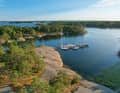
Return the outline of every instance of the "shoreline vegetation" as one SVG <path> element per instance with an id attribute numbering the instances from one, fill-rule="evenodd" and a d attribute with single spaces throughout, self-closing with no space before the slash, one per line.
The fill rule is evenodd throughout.
<path id="1" fill-rule="evenodd" d="M 54 22 L 50 22 L 53 24 L 61 24 L 74 25 L 80 25 L 80 24 L 84 26 L 85 27 L 89 27 L 102 28 L 120 28 L 120 21 L 56 21 Z"/>
<path id="2" fill-rule="evenodd" d="M 88 31 L 85 31 L 84 27 L 81 25 L 76 26 L 74 25 L 70 25 L 62 24 L 64 25 L 58 24 L 40 24 L 38 25 L 34 26 L 36 27 L 25 27 L 9 26 L 0 26 L 0 43 L 2 44 L 6 42 L 13 42 L 14 40 L 23 42 L 27 40 L 36 38 L 40 38 L 48 36 L 54 36 L 69 35 L 67 34 L 72 35 L 79 35 L 77 34 L 82 35 L 84 34 Z"/>
<path id="3" fill-rule="evenodd" d="M 6 41 L 9 42 L 13 42 L 14 40 L 23 42 L 30 39 L 46 37 L 52 37 L 64 35 L 64 36 L 73 35 L 83 35 L 88 32 L 85 29 L 85 27 L 89 27 L 104 28 L 120 28 L 120 21 L 10 21 L 11 22 L 7 21 L 10 23 L 17 23 L 15 24 L 24 23 L 31 23 L 32 25 L 32 22 L 37 22 L 39 23 L 32 27 L 22 27 L 11 25 L 12 26 L 5 25 L 7 26 L 0 26 L 0 43 L 5 43 Z M 46 24 L 44 23 L 46 22 Z M 10 38 L 11 37 L 13 38 Z"/>

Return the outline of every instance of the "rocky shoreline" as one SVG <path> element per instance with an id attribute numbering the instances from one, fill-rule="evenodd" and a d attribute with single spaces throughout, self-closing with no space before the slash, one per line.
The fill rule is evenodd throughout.
<path id="1" fill-rule="evenodd" d="M 74 76 L 76 75 L 80 77 L 80 85 L 77 86 L 77 90 L 76 90 L 72 93 L 117 93 L 112 90 L 104 86 L 91 82 L 86 80 L 81 76 L 74 71 L 68 68 L 63 67 L 64 64 L 63 63 L 61 56 L 58 51 L 57 52 L 54 48 L 50 47 L 43 46 L 41 47 L 35 48 L 35 52 L 36 52 L 38 56 L 41 56 L 46 64 L 45 70 L 41 77 L 44 80 L 48 81 L 52 79 L 57 76 L 58 72 L 61 71 L 67 72 L 70 76 Z M 0 93 L 15 93 L 12 90 L 9 86 L 5 86 L 7 87 L 0 88 Z"/>
<path id="2" fill-rule="evenodd" d="M 36 53 L 38 54 L 42 54 L 45 62 L 47 63 L 46 70 L 46 75 L 44 72 L 43 77 L 43 79 L 49 80 L 50 79 L 57 75 L 57 73 L 59 70 L 63 71 L 67 71 L 69 73 L 73 75 L 76 75 L 74 74 L 78 75 L 75 71 L 73 71 L 70 69 L 63 67 L 63 65 L 64 65 L 61 57 L 59 53 L 60 52 L 57 52 L 54 48 L 50 47 L 43 47 L 39 48 L 36 48 Z M 83 77 L 79 75 L 79 76 L 81 80 L 80 81 L 81 83 L 79 87 L 74 93 L 117 93 L 112 90 L 104 86 L 88 81 L 83 78 Z"/>

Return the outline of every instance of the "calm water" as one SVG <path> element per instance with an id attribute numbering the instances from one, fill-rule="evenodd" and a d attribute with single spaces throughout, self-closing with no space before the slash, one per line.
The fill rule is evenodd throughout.
<path id="1" fill-rule="evenodd" d="M 91 76 L 95 75 L 99 73 L 105 69 L 106 69 L 112 66 L 118 62 L 120 62 L 120 60 L 117 54 L 120 49 L 120 29 L 103 29 L 91 28 L 87 28 L 88 33 L 84 36 L 67 37 L 63 37 L 64 44 L 65 43 L 77 43 L 75 44 L 83 43 L 87 43 L 89 44 L 89 48 L 82 49 L 76 50 L 78 51 L 74 50 L 65 51 L 58 49 L 59 53 L 60 52 L 63 59 L 64 64 L 68 65 L 71 68 L 75 70 L 85 76 Z M 43 40 L 45 41 L 38 40 L 35 42 L 36 46 L 38 46 L 42 44 L 49 46 L 51 46 L 56 47 L 60 45 L 60 39 L 58 38 L 59 39 Z"/>

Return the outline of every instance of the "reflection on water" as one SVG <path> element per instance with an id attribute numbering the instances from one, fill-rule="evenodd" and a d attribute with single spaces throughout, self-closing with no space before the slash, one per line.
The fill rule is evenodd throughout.
<path id="1" fill-rule="evenodd" d="M 63 59 L 64 64 L 69 66 L 73 69 L 80 73 L 81 73 L 86 76 L 87 75 L 93 75 L 97 74 L 103 70 L 109 67 L 110 67 L 118 62 L 119 62 L 119 56 L 118 58 L 117 54 L 120 49 L 120 42 L 118 38 L 120 38 L 120 29 L 101 29 L 91 28 L 87 28 L 88 33 L 84 36 L 65 37 L 63 37 L 63 40 L 64 44 L 69 43 L 73 43 L 77 44 L 82 43 L 86 43 L 90 46 L 88 47 L 90 48 L 80 49 L 76 51 L 73 50 L 65 51 L 58 49 L 59 53 L 60 52 Z M 42 45 L 44 42 L 44 45 L 55 47 L 60 46 L 61 39 L 59 38 L 53 38 L 55 39 L 40 40 L 36 40 L 35 45 L 36 43 L 36 46 Z"/>

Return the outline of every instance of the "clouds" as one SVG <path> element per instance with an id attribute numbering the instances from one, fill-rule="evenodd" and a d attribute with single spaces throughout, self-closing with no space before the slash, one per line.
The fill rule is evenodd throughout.
<path id="1" fill-rule="evenodd" d="M 109 7 L 113 6 L 120 5 L 120 0 L 100 0 L 93 6 L 96 7 Z"/>
<path id="2" fill-rule="evenodd" d="M 120 7 L 120 0 L 88 0 L 90 1 L 88 4 L 87 0 L 76 0 L 80 2 L 73 2 L 67 6 L 67 4 L 66 4 L 62 6 L 62 3 L 65 3 L 64 0 L 62 0 L 64 2 L 61 2 L 60 6 L 58 2 L 52 2 L 53 5 L 48 4 L 50 3 L 45 3 L 45 5 L 41 4 L 43 6 L 36 6 L 36 2 L 34 2 L 34 7 L 33 4 L 29 5 L 25 5 L 24 9 L 23 10 L 23 6 L 19 5 L 19 8 L 14 6 L 15 5 L 12 1 L 12 3 L 14 5 L 8 7 L 7 5 L 5 6 L 9 8 L 5 10 L 4 11 L 2 7 L 0 17 L 3 20 L 115 20 L 120 21 L 120 11 L 119 13 Z M 0 5 L 5 4 L 6 0 L 0 0 Z M 74 6 L 72 6 L 77 4 L 75 3 L 80 3 L 82 4 L 81 5 L 78 4 L 77 7 L 74 8 Z M 7 0 L 7 3 L 8 5 L 8 1 L 10 0 Z M 85 3 L 83 5 L 82 2 L 83 2 Z M 57 3 L 58 5 L 55 4 Z M 41 0 L 40 2 L 42 2 Z M 11 3 L 9 4 L 11 5 Z M 37 8 L 37 12 L 36 10 Z M 55 5 L 57 6 L 54 6 Z M 29 6 L 31 7 L 28 7 Z"/>
<path id="3" fill-rule="evenodd" d="M 112 10 L 114 11 L 112 11 L 108 9 L 101 9 L 95 8 L 97 9 L 93 8 L 89 8 L 88 10 L 88 8 L 86 9 L 81 11 L 79 10 L 73 11 L 65 12 L 54 14 L 49 15 L 45 16 L 36 17 L 37 19 L 42 20 L 114 20 L 118 21 L 119 20 L 120 22 L 120 13 L 118 13 L 119 9 L 116 9 L 116 11 Z"/>
<path id="4" fill-rule="evenodd" d="M 65 12 L 57 13 L 45 16 L 41 16 L 37 18 L 39 19 L 46 20 L 113 20 L 120 21 L 120 11 L 119 13 L 120 9 L 120 0 L 98 0 L 97 2 L 93 4 L 88 6 L 88 7 L 81 10 L 80 9 L 76 10 L 69 11 Z"/>

